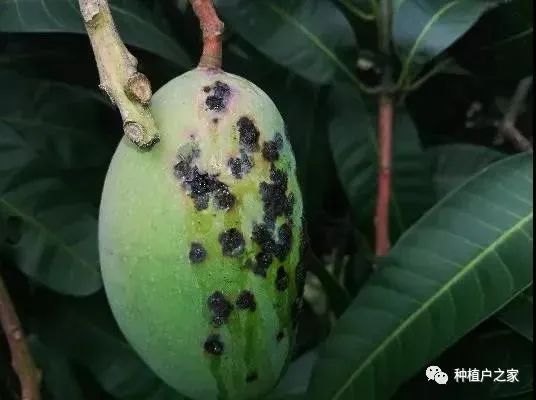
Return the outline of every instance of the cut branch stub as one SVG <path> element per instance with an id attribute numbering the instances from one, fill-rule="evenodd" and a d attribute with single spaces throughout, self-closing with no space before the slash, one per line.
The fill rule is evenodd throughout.
<path id="1" fill-rule="evenodd" d="M 137 60 L 127 49 L 121 40 L 114 23 L 107 0 L 79 0 L 81 12 L 95 56 L 100 79 L 99 87 L 106 93 L 112 102 L 118 107 L 123 120 L 124 134 L 136 145 L 142 149 L 151 149 L 159 140 L 159 132 L 153 117 L 148 107 L 152 94 L 151 86 L 148 78 L 137 70 Z"/>

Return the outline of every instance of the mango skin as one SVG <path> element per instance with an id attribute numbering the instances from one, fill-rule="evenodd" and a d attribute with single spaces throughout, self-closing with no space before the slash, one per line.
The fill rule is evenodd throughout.
<path id="1" fill-rule="evenodd" d="M 173 79 L 153 95 L 151 109 L 161 133 L 161 140 L 151 151 L 141 151 L 123 137 L 111 161 L 102 193 L 99 221 L 99 248 L 102 276 L 109 303 L 120 328 L 131 345 L 152 370 L 168 384 L 182 394 L 196 400 L 227 399 L 256 399 L 269 391 L 277 382 L 287 364 L 295 332 L 296 313 L 301 303 L 302 275 L 299 270 L 302 232 L 302 199 L 296 176 L 295 159 L 286 136 L 283 119 L 270 98 L 251 82 L 231 74 L 197 68 Z M 261 226 L 269 227 L 272 218 L 271 238 L 284 257 L 281 261 L 273 253 L 268 267 L 258 254 L 263 252 L 254 230 Z M 266 190 L 276 181 L 281 181 L 282 174 L 288 178 L 284 188 L 285 213 L 281 213 L 281 192 Z M 206 183 L 213 184 L 216 179 L 225 196 L 218 204 L 215 191 L 206 195 Z M 255 306 L 245 309 L 238 298 L 243 291 L 253 294 Z M 222 241 L 222 234 L 233 228 L 243 237 L 243 241 Z M 281 232 L 284 224 L 292 230 L 286 251 L 277 243 L 285 241 Z M 193 167 L 197 167 L 197 176 L 214 177 L 197 184 L 192 181 Z M 238 168 L 230 161 L 240 157 L 250 160 Z M 225 301 L 214 306 L 215 292 L 222 294 Z M 253 142 L 258 131 L 257 145 Z"/>

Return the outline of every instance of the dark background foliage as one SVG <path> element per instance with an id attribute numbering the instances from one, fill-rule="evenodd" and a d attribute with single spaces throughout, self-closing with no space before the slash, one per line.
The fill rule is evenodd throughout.
<path id="1" fill-rule="evenodd" d="M 296 156 L 299 178 L 304 196 L 310 245 L 315 257 L 308 261 L 309 274 L 293 363 L 272 397 L 280 399 L 310 398 L 305 393 L 318 350 L 342 313 L 342 324 L 354 317 L 360 331 L 374 331 L 381 322 L 356 316 L 348 305 L 373 276 L 373 221 L 376 180 L 377 144 L 375 138 L 377 111 L 375 96 L 363 94 L 359 86 L 376 84 L 386 63 L 392 66 L 406 94 L 397 106 L 394 132 L 392 234 L 393 243 L 446 194 L 491 163 L 517 152 L 510 142 L 498 139 L 495 121 L 500 121 L 520 80 L 532 74 L 532 1 L 438 0 L 397 0 L 393 26 L 393 57 L 386 60 L 378 55 L 376 27 L 369 0 L 219 0 L 215 4 L 226 25 L 223 69 L 249 79 L 269 94 L 285 119 Z M 108 164 L 122 133 L 119 115 L 97 88 L 98 80 L 93 56 L 74 0 L 8 0 L 0 3 L 0 273 L 6 282 L 24 326 L 36 361 L 43 371 L 43 398 L 52 400 L 105 399 L 151 400 L 182 399 L 148 370 L 122 337 L 107 306 L 99 273 L 96 231 L 100 191 Z M 498 314 L 490 316 L 514 297 L 496 294 L 492 303 L 424 359 L 407 359 L 408 370 L 382 383 L 386 392 L 354 398 L 528 399 L 532 390 L 532 291 L 531 287 Z M 201 48 L 198 22 L 185 0 L 111 0 L 112 10 L 122 37 L 139 61 L 139 69 L 150 78 L 155 91 L 170 79 L 194 67 Z M 520 384 L 449 385 L 441 390 L 425 381 L 422 369 L 431 358 L 445 368 L 520 368 Z M 11 369 L 8 347 L 0 338 L 0 400 L 17 399 L 18 382 Z M 532 92 L 516 123 L 520 132 L 532 139 Z M 458 308 L 468 307 L 481 294 L 467 289 L 456 298 Z M 412 333 L 424 341 L 434 340 L 432 330 L 413 328 Z M 519 273 L 517 291 L 528 286 L 533 279 Z M 335 370 L 323 378 L 339 385 Z M 521 263 L 513 257 L 507 263 Z"/>

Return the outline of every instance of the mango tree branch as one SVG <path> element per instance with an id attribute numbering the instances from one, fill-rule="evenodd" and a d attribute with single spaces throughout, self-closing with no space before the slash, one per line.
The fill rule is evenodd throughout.
<path id="1" fill-rule="evenodd" d="M 378 166 L 378 179 L 375 222 L 375 238 L 376 256 L 385 256 L 388 252 L 390 248 L 389 227 L 389 212 L 391 185 L 392 132 L 394 115 L 392 74 L 391 67 L 389 62 L 391 53 L 391 29 L 392 7 L 391 0 L 380 0 L 378 11 L 378 22 L 379 50 L 386 61 L 382 84 L 383 89 L 379 96 L 378 103 L 378 145 L 379 149 Z"/>
<path id="2" fill-rule="evenodd" d="M 532 76 L 528 76 L 520 81 L 511 101 L 508 111 L 505 114 L 503 119 L 498 127 L 498 134 L 511 142 L 514 147 L 519 151 L 532 151 L 532 145 L 530 142 L 515 126 L 518 115 L 519 115 L 532 86 L 533 81 Z"/>
<path id="3" fill-rule="evenodd" d="M 224 25 L 217 15 L 212 0 L 191 0 L 193 10 L 199 20 L 203 38 L 203 48 L 201 57 L 198 66 L 203 68 L 220 69 L 222 62 L 222 37 L 224 29 Z"/>
<path id="4" fill-rule="evenodd" d="M 3 280 L 0 275 L 0 324 L 7 340 L 11 355 L 12 366 L 19 379 L 21 388 L 21 400 L 40 400 L 40 388 L 41 372 L 35 365 L 23 333 L 19 319 L 15 311 L 13 304 Z"/>
<path id="5" fill-rule="evenodd" d="M 152 94 L 150 83 L 146 76 L 137 71 L 137 60 L 127 49 L 121 40 L 115 26 L 107 0 L 79 0 L 80 9 L 83 19 L 94 53 L 100 79 L 99 87 L 107 94 L 113 103 L 117 105 L 122 116 L 124 132 L 131 141 L 142 149 L 150 149 L 159 139 L 158 129 L 148 107 Z"/>

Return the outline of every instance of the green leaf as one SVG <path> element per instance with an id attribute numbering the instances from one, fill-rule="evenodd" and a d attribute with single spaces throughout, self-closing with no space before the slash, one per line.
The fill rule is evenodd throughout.
<path id="1" fill-rule="evenodd" d="M 145 395 L 141 397 L 135 397 L 128 400 L 189 400 L 168 386 L 163 383 L 161 386 L 149 395 Z"/>
<path id="2" fill-rule="evenodd" d="M 74 0 L 5 0 L 0 3 L 0 32 L 39 33 L 64 33 L 87 34 L 81 18 L 78 1 Z M 164 21 L 156 19 L 149 8 L 140 0 L 111 0 L 110 6 L 115 21 L 122 39 L 128 44 L 156 54 L 185 68 L 191 67 L 192 63 L 188 55 L 171 36 L 165 25 Z"/>
<path id="3" fill-rule="evenodd" d="M 403 66 L 400 78 L 401 83 L 413 78 L 414 74 L 418 72 L 423 65 L 444 51 L 473 26 L 484 13 L 499 2 L 498 0 L 396 0 L 393 19 L 393 39 L 397 50 L 402 60 Z"/>
<path id="4" fill-rule="evenodd" d="M 317 358 L 317 354 L 316 351 L 311 351 L 302 355 L 291 363 L 286 372 L 279 383 L 270 395 L 269 395 L 267 400 L 285 400 L 296 399 L 304 397 L 310 378 L 313 366 Z"/>
<path id="5" fill-rule="evenodd" d="M 427 152 L 431 160 L 433 172 L 433 179 L 436 192 L 437 198 L 441 198 L 468 179 L 493 162 L 505 157 L 504 153 L 482 146 L 467 144 L 449 144 L 428 148 Z"/>
<path id="6" fill-rule="evenodd" d="M 100 294 L 73 300 L 61 304 L 50 310 L 52 314 L 42 318 L 37 327 L 38 335 L 44 343 L 67 357 L 74 362 L 87 368 L 94 376 L 99 385 L 107 392 L 118 398 L 138 397 L 146 399 L 149 395 L 161 389 L 162 382 L 146 365 L 139 357 L 121 335 L 102 292 Z"/>
<path id="7" fill-rule="evenodd" d="M 73 400 L 84 400 L 84 396 L 82 390 L 77 381 L 72 368 L 67 359 L 61 354 L 43 344 L 36 335 L 30 335 L 28 339 L 32 354 L 38 367 L 43 373 L 43 380 L 42 384 L 50 396 L 50 400 L 62 400 L 66 399 Z"/>
<path id="8" fill-rule="evenodd" d="M 356 395 L 368 399 L 388 399 L 399 385 L 482 321 L 532 283 L 532 178 L 533 160 L 531 154 L 521 154 L 497 162 L 447 196 L 422 217 L 396 244 L 386 262 L 361 290 L 346 313 L 339 319 L 319 356 L 308 391 L 308 398 L 322 400 L 353 399 Z"/>
<path id="9" fill-rule="evenodd" d="M 533 338 L 533 287 L 520 294 L 515 298 L 503 309 L 497 314 L 498 319 L 515 331 L 532 342 Z"/>
<path id="10" fill-rule="evenodd" d="M 355 51 L 356 41 L 350 25 L 341 12 L 330 1 L 316 0 L 220 0 L 215 3 L 218 10 L 231 30 L 235 31 L 273 61 L 288 68 L 298 75 L 317 83 L 326 83 L 331 81 L 334 75 L 338 71 L 356 83 L 354 75 L 345 63 L 346 56 Z"/>
<path id="11" fill-rule="evenodd" d="M 344 188 L 360 227 L 372 225 L 374 213 L 377 184 L 377 173 L 378 147 L 376 135 L 376 112 L 368 111 L 373 108 L 365 103 L 357 90 L 348 86 L 339 86 L 334 89 L 331 95 L 331 102 L 334 116 L 330 123 L 329 132 L 331 147 L 339 178 Z M 434 199 L 431 174 L 415 127 L 405 108 L 396 109 L 396 117 L 393 134 L 392 179 L 393 184 L 391 196 L 392 237 L 393 241 L 427 210 L 433 203 Z"/>
<path id="12" fill-rule="evenodd" d="M 320 282 L 327 298 L 331 309 L 337 317 L 345 311 L 349 304 L 351 298 L 348 292 L 326 267 L 316 257 L 312 257 L 309 266 L 310 271 Z"/>
<path id="13" fill-rule="evenodd" d="M 92 92 L 46 81 L 26 80 L 15 74 L 0 72 L 0 86 L 5 89 L 0 99 L 0 212 L 10 223 L 9 250 L 16 265 L 29 276 L 45 286 L 65 294 L 86 295 L 97 291 L 102 285 L 98 265 L 97 230 L 98 194 L 114 148 L 108 131 L 103 133 L 99 123 L 111 110 L 98 95 Z"/>
<path id="14" fill-rule="evenodd" d="M 493 318 L 483 323 L 447 350 L 438 358 L 433 360 L 423 368 L 408 382 L 401 387 L 392 400 L 432 399 L 437 400 L 468 399 L 490 399 L 513 400 L 512 397 L 521 395 L 532 390 L 533 378 L 532 343 L 496 322 Z M 457 383 L 454 379 L 456 369 L 477 370 L 481 372 L 487 369 L 491 373 L 492 378 L 487 378 L 480 382 L 473 382 Z M 449 375 L 449 381 L 447 385 L 438 385 L 425 379 L 427 365 L 436 365 Z M 494 382 L 493 378 L 498 375 L 499 370 L 507 371 L 512 369 L 518 369 L 517 382 Z"/>

